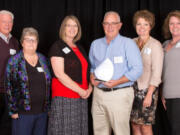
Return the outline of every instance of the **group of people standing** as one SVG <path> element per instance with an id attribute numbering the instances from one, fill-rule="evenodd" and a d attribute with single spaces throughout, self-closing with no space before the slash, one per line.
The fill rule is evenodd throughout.
<path id="1" fill-rule="evenodd" d="M 180 57 L 180 11 L 173 11 L 169 13 L 165 20 L 163 28 L 165 38 L 170 39 L 162 44 L 150 35 L 151 31 L 155 24 L 155 19 L 154 14 L 147 10 L 140 10 L 135 13 L 133 19 L 133 25 L 138 36 L 132 39 L 122 36 L 119 32 L 122 26 L 122 23 L 118 12 L 110 11 L 105 14 L 102 24 L 104 30 L 105 36 L 93 41 L 91 45 L 88 57 L 83 48 L 78 42 L 82 36 L 80 23 L 76 16 L 71 15 L 65 17 L 61 24 L 59 31 L 59 40 L 52 45 L 48 54 L 50 60 L 52 71 L 50 69 L 50 65 L 46 57 L 37 51 L 38 44 L 39 40 L 38 31 L 31 27 L 24 28 L 21 37 L 20 41 L 22 48 L 20 51 L 18 42 L 10 33 L 12 29 L 14 16 L 10 11 L 2 10 L 0 13 L 0 132 L 5 135 L 8 127 L 8 112 L 12 119 L 12 135 L 88 135 L 88 98 L 93 90 L 92 113 L 94 135 L 111 135 L 112 130 L 115 135 L 130 135 L 130 121 L 133 135 L 153 135 L 152 126 L 155 122 L 155 113 L 157 105 L 159 86 L 162 81 L 162 100 L 165 110 L 166 108 L 171 131 L 171 135 L 178 135 L 180 132 L 180 119 L 178 115 L 180 112 L 179 106 L 180 102 L 180 93 L 178 89 L 180 88 L 180 64 L 178 60 Z M 107 59 L 113 63 L 114 71 L 111 80 L 107 81 L 99 80 L 94 72 L 98 66 Z"/>

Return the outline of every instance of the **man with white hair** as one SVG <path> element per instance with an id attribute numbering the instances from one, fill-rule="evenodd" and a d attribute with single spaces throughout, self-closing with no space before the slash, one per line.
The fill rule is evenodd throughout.
<path id="1" fill-rule="evenodd" d="M 0 134 L 3 135 L 10 135 L 11 123 L 10 118 L 8 115 L 8 110 L 6 102 L 6 98 L 4 84 L 4 75 L 7 62 L 10 56 L 16 54 L 19 49 L 19 45 L 18 41 L 9 33 L 12 31 L 14 16 L 10 11 L 5 10 L 1 10 L 0 13 Z"/>
<path id="2" fill-rule="evenodd" d="M 105 37 L 96 40 L 92 42 L 89 54 L 89 57 L 91 65 L 91 75 L 90 79 L 94 87 L 92 109 L 93 123 L 94 135 L 111 135 L 111 131 L 112 129 L 115 135 L 130 135 L 130 130 L 129 123 L 131 110 L 134 97 L 134 91 L 132 85 L 142 73 L 142 63 L 139 49 L 133 40 L 129 38 L 123 36 L 119 34 L 122 24 L 120 17 L 117 12 L 110 11 L 105 14 L 103 22 L 103 26 Z M 99 81 L 97 77 L 94 73 L 97 67 L 106 60 L 110 60 L 114 68 L 114 71 L 111 80 L 105 82 L 103 81 Z M 106 71 L 101 74 L 108 74 Z"/>

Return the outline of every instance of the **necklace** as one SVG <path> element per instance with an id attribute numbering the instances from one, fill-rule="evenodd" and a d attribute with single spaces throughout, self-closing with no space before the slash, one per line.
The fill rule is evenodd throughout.
<path id="1" fill-rule="evenodd" d="M 31 56 L 25 55 L 25 58 L 28 63 L 34 67 L 36 66 L 38 60 L 38 56 L 37 55 Z"/>
<path id="2" fill-rule="evenodd" d="M 139 37 L 136 42 L 140 50 L 141 51 L 146 43 L 147 43 L 150 38 L 150 36 L 147 36 L 149 37 L 145 40 L 141 40 Z"/>

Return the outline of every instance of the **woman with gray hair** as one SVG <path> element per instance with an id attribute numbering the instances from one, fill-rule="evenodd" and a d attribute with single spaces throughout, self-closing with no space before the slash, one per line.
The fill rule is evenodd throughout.
<path id="1" fill-rule="evenodd" d="M 39 39 L 37 30 L 31 28 L 24 28 L 22 34 L 21 38 L 22 50 L 17 54 L 9 59 L 6 69 L 5 78 L 5 84 L 8 100 L 9 115 L 11 116 L 12 120 L 12 135 L 46 135 L 47 119 L 47 113 L 49 106 L 49 98 L 50 92 L 51 76 L 47 64 L 45 57 L 41 53 L 36 52 Z"/>

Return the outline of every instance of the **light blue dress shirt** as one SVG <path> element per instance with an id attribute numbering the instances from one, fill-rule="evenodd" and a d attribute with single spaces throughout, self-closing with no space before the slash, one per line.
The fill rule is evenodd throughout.
<path id="1" fill-rule="evenodd" d="M 122 36 L 119 34 L 115 37 L 116 38 L 109 43 L 111 44 L 107 44 L 106 37 L 98 39 L 92 42 L 89 54 L 89 57 L 91 65 L 91 72 L 92 74 L 98 65 L 100 65 L 105 59 L 109 58 L 113 64 L 114 68 L 114 72 L 113 76 L 111 80 L 117 80 L 121 78 L 122 76 L 126 76 L 130 81 L 126 83 L 121 84 L 115 87 L 122 87 L 129 86 L 133 85 L 134 81 L 135 81 L 139 78 L 142 73 L 143 69 L 141 57 L 140 52 L 136 44 L 132 39 Z M 102 85 L 104 84 L 99 84 L 98 88 L 99 87 L 106 87 Z"/>

